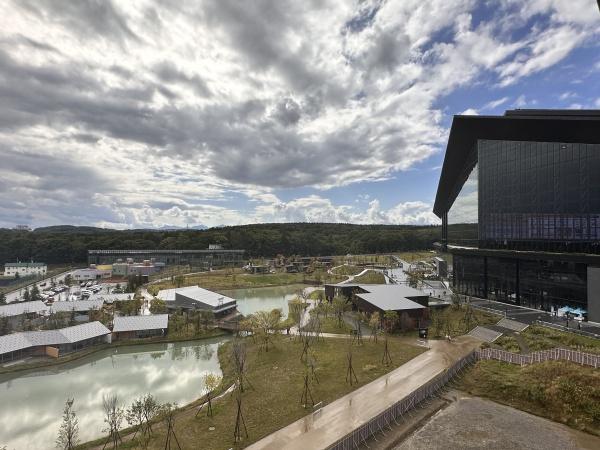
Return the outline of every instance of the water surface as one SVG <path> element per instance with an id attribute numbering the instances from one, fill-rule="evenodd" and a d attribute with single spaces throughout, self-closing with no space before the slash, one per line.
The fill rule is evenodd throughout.
<path id="1" fill-rule="evenodd" d="M 202 377 L 207 372 L 221 374 L 217 353 L 218 346 L 227 339 L 222 337 L 198 341 L 124 346 L 103 350 L 75 361 L 44 369 L 10 374 L 0 375 L 0 449 L 4 444 L 9 449 L 54 449 L 65 401 L 74 396 L 79 425 L 81 443 L 102 436 L 103 422 L 102 395 L 116 394 L 126 405 L 139 396 L 151 393 L 161 402 L 176 402 L 181 405 L 191 402 L 202 395 L 203 385 Z"/>

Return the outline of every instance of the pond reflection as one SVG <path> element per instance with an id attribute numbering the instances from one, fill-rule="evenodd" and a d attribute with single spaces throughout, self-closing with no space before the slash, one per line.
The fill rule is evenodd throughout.
<path id="1" fill-rule="evenodd" d="M 9 449 L 54 449 L 65 401 L 71 396 L 75 398 L 75 408 L 79 421 L 80 438 L 82 442 L 99 437 L 104 427 L 102 413 L 102 395 L 117 394 L 122 403 L 129 404 L 134 399 L 150 392 L 161 402 L 175 402 L 182 405 L 202 396 L 203 383 L 202 377 L 205 372 L 221 373 L 217 355 L 217 347 L 227 338 L 217 338 L 212 340 L 130 346 L 125 346 L 101 351 L 75 361 L 46 369 L 4 375 L 0 375 L 0 449 L 4 444 Z"/>

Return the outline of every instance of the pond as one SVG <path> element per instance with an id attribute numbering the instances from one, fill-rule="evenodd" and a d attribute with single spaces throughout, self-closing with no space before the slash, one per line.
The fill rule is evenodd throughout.
<path id="1" fill-rule="evenodd" d="M 294 298 L 302 289 L 307 289 L 309 292 L 315 288 L 302 284 L 294 284 L 290 285 L 278 286 L 271 287 L 251 288 L 239 289 L 222 291 L 221 293 L 237 300 L 237 308 L 240 313 L 246 316 L 261 310 L 269 311 L 276 308 L 280 308 L 283 312 L 283 316 L 287 318 L 288 310 L 288 301 Z"/>
<path id="2" fill-rule="evenodd" d="M 103 395 L 116 394 L 126 406 L 138 397 L 151 392 L 160 402 L 176 402 L 181 406 L 202 396 L 203 383 L 202 378 L 206 372 L 221 374 L 217 353 L 218 346 L 228 338 L 221 337 L 207 340 L 170 343 L 124 346 L 103 350 L 75 361 L 40 370 L 0 375 L 0 449 L 4 444 L 8 450 L 19 449 L 54 449 L 65 401 L 72 396 L 75 400 L 74 406 L 78 417 L 81 443 L 102 436 L 103 423 L 102 400 Z"/>

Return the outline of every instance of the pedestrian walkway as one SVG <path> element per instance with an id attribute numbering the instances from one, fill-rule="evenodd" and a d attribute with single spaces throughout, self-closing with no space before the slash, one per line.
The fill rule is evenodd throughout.
<path id="1" fill-rule="evenodd" d="M 452 341 L 429 341 L 430 349 L 384 376 L 356 390 L 270 435 L 246 448 L 255 450 L 262 449 L 278 450 L 283 449 L 313 450 L 326 448 L 334 443 L 414 391 L 473 350 L 479 345 L 479 341 L 469 336 L 462 336 Z"/>
<path id="2" fill-rule="evenodd" d="M 524 331 L 530 325 L 524 323 L 509 319 L 505 318 L 503 318 L 496 324 L 499 326 L 513 331 L 520 332 Z"/>

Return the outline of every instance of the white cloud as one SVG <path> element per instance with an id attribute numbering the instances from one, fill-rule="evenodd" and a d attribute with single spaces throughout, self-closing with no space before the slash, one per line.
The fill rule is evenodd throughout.
<path id="1" fill-rule="evenodd" d="M 442 151 L 447 136 L 444 99 L 458 89 L 485 84 L 510 84 L 562 61 L 573 49 L 600 36 L 584 1 L 557 1 L 508 2 L 490 16 L 473 21 L 477 0 L 421 0 L 352 2 L 333 0 L 319 2 L 271 1 L 240 2 L 236 0 L 159 2 L 150 0 L 131 2 L 73 2 L 66 0 L 17 0 L 3 4 L 0 20 L 0 174 L 0 226 L 23 222 L 36 226 L 63 222 L 131 226 L 241 223 L 266 220 L 372 221 L 418 223 L 434 219 L 425 211 L 428 201 L 405 203 L 385 211 L 373 200 L 368 210 L 359 211 L 326 198 L 328 188 L 391 178 Z M 276 191 L 289 188 L 316 188 L 322 195 L 279 201 Z M 547 16 L 523 35 L 516 32 L 527 19 Z M 478 109 L 493 109 L 511 101 L 503 96 Z M 522 95 L 514 105 L 533 104 Z M 474 104 L 462 114 L 479 114 Z"/>
<path id="2" fill-rule="evenodd" d="M 460 115 L 479 115 L 479 111 L 476 109 L 473 108 L 469 108 L 460 113 Z"/>

